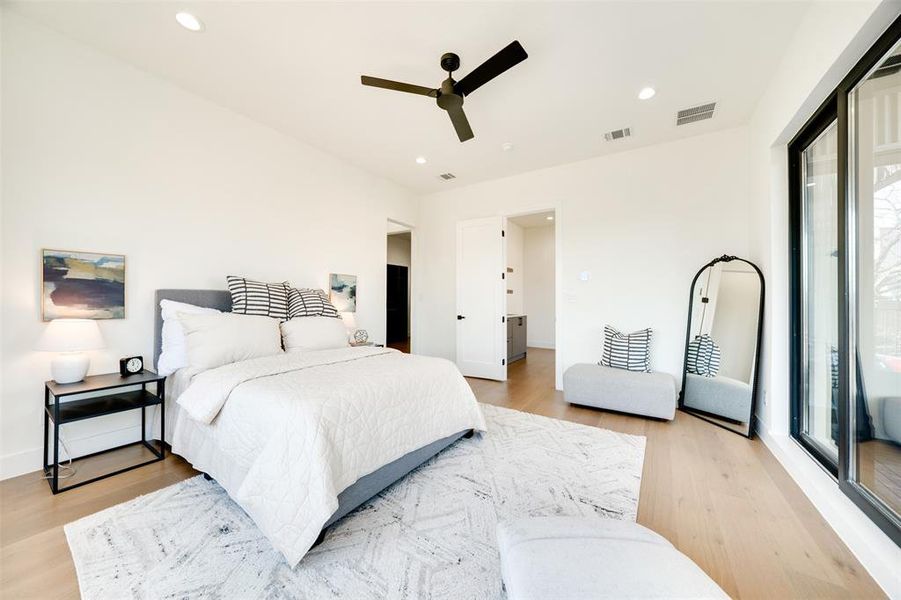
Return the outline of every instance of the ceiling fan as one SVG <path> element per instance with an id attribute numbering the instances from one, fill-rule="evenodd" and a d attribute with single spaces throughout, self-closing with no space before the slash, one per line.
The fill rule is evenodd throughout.
<path id="1" fill-rule="evenodd" d="M 477 67 L 459 81 L 453 80 L 452 73 L 460 67 L 460 57 L 453 53 L 446 53 L 441 57 L 440 64 L 443 70 L 448 72 L 448 78 L 442 82 L 440 88 L 431 88 L 362 75 L 360 80 L 363 85 L 416 94 L 435 98 L 439 107 L 447 112 L 461 142 L 472 139 L 474 135 L 462 107 L 464 98 L 483 85 L 526 59 L 528 55 L 518 41 L 514 41 Z"/>

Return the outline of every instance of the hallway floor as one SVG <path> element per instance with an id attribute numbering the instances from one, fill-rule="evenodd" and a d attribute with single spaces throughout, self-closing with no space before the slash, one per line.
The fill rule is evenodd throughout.
<path id="1" fill-rule="evenodd" d="M 407 339 L 395 342 L 388 343 L 387 347 L 396 349 L 404 353 L 410 353 L 410 340 L 408 337 Z"/>

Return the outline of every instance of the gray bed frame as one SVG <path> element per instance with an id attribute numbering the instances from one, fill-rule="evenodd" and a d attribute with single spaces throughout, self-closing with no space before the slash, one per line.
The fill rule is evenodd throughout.
<path id="1" fill-rule="evenodd" d="M 339 507 L 324 526 L 317 543 L 321 541 L 327 528 L 409 473 L 423 464 L 462 437 L 472 437 L 473 430 L 465 430 L 433 442 L 423 447 L 413 451 L 367 475 L 363 476 L 352 485 L 338 495 Z M 221 290 L 164 289 L 155 291 L 154 351 L 153 363 L 156 368 L 161 350 L 162 319 L 161 314 L 160 301 L 164 299 L 225 311 L 231 311 L 231 297 L 229 291 Z M 208 479 L 214 478 L 216 474 L 204 474 Z"/>

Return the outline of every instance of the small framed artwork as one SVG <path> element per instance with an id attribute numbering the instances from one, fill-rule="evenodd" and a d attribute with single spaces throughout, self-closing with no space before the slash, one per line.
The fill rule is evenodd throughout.
<path id="1" fill-rule="evenodd" d="M 125 255 L 42 249 L 42 317 L 44 321 L 61 318 L 106 319 L 125 319 Z"/>
<path id="2" fill-rule="evenodd" d="M 336 307 L 339 312 L 356 312 L 357 276 L 344 274 L 330 274 L 330 289 L 329 298 L 331 303 Z"/>

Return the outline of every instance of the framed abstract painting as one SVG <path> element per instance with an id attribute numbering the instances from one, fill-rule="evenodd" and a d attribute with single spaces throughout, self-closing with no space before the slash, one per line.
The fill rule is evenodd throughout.
<path id="1" fill-rule="evenodd" d="M 331 303 L 336 307 L 339 312 L 356 312 L 357 276 L 344 274 L 330 274 L 330 281 L 329 285 L 330 289 L 329 298 Z"/>
<path id="2" fill-rule="evenodd" d="M 121 255 L 42 249 L 42 317 L 44 321 L 61 318 L 106 319 L 125 319 L 125 256 Z"/>

